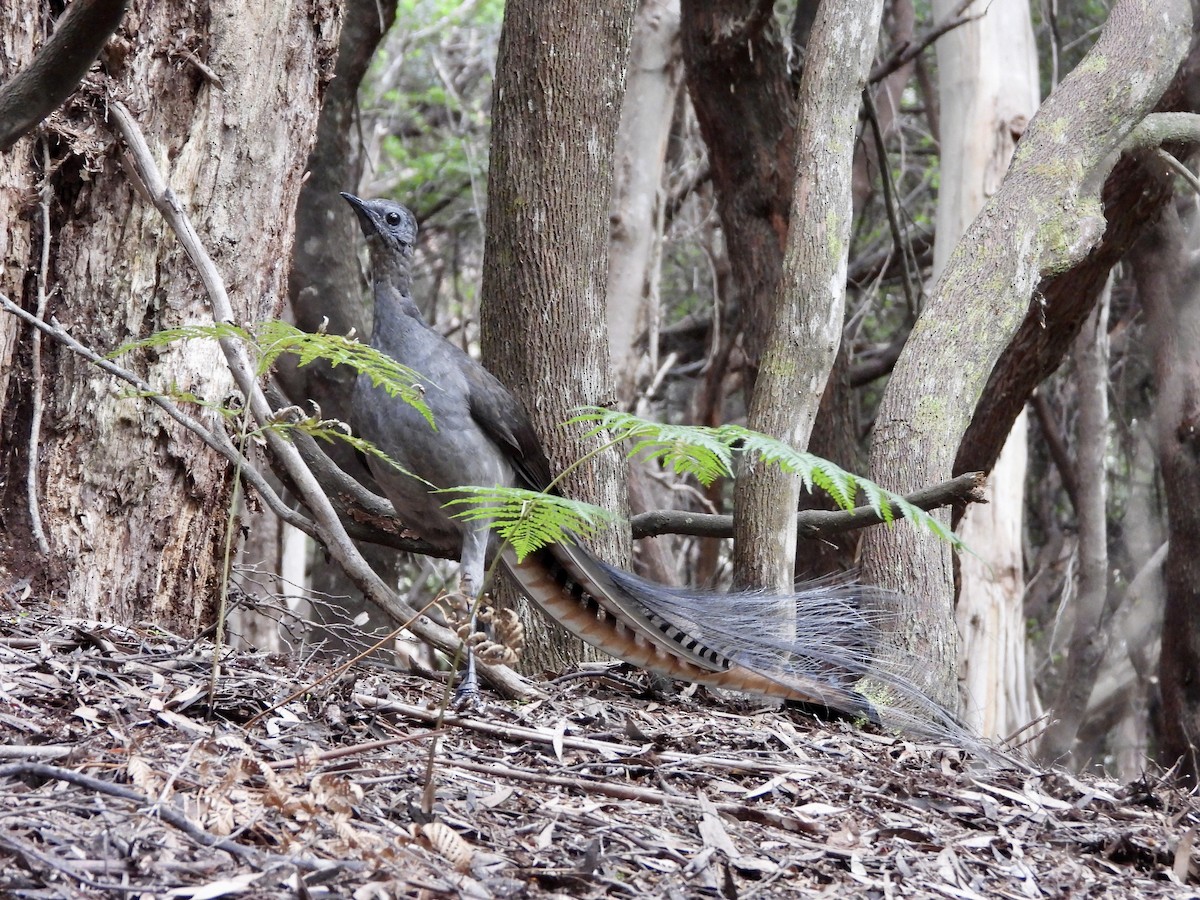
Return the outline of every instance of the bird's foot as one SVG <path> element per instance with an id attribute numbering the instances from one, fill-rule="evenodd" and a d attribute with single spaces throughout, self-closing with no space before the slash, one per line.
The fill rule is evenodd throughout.
<path id="1" fill-rule="evenodd" d="M 484 701 L 480 688 L 475 662 L 475 654 L 473 648 L 468 645 L 466 650 L 467 654 L 466 665 L 461 673 L 460 681 L 455 691 L 452 703 L 453 709 L 458 712 L 477 713 L 483 708 Z"/>

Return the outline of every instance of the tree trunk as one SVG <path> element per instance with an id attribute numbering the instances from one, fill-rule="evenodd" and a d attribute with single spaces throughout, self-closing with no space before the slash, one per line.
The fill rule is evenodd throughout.
<path id="1" fill-rule="evenodd" d="M 785 62 L 785 52 L 771 6 L 758 0 L 733 0 L 721 3 L 681 0 L 682 41 L 689 93 L 706 147 L 736 294 L 729 305 L 737 311 L 749 370 L 747 388 L 752 384 L 768 337 L 770 313 L 782 264 L 795 169 L 793 157 L 797 107 Z"/>
<path id="2" fill-rule="evenodd" d="M 990 469 L 1004 443 L 1012 423 L 1039 384 L 1058 369 L 1107 280 L 1110 271 L 1144 232 L 1146 222 L 1156 220 L 1174 196 L 1170 179 L 1160 177 L 1161 167 L 1148 163 L 1141 154 L 1127 154 L 1120 159 L 1104 185 L 1103 199 L 1106 228 L 1102 240 L 1092 253 L 1066 271 L 1045 277 L 1034 292 L 1041 300 L 1029 306 L 1018 331 L 996 362 L 955 462 L 954 473 Z M 1193 42 L 1188 56 L 1155 108 L 1157 112 L 1200 112 L 1200 19 L 1193 25 Z"/>
<path id="3" fill-rule="evenodd" d="M 1076 512 L 1078 527 L 1079 580 L 1072 607 L 1074 622 L 1061 683 L 1053 705 L 1053 719 L 1038 745 L 1038 758 L 1047 765 L 1063 762 L 1074 745 L 1108 640 L 1104 621 L 1108 596 L 1108 556 L 1106 459 L 1108 455 L 1108 311 L 1111 288 L 1105 291 L 1077 340 L 1075 350 L 1076 393 L 1079 407 L 1076 423 L 1075 448 L 1078 501 Z"/>
<path id="4" fill-rule="evenodd" d="M 683 73 L 679 44 L 679 0 L 646 0 L 639 8 L 633 29 L 627 85 L 615 150 L 607 295 L 607 319 L 612 369 L 621 403 L 631 409 L 639 384 L 652 378 L 658 368 L 658 307 L 664 203 L 662 182 L 668 143 Z"/>
<path id="5" fill-rule="evenodd" d="M 988 6 L 986 14 L 945 34 L 937 43 L 941 136 L 933 279 L 941 273 L 955 245 L 999 183 L 1009 165 L 1016 142 L 1039 105 L 1036 49 L 1027 0 L 1000 0 Z M 961 535 L 972 552 L 959 555 L 960 594 L 955 612 L 962 645 L 959 670 L 965 702 L 965 722 L 984 737 L 1008 735 L 1033 717 L 1025 660 L 1024 587 L 1022 544 L 1027 429 L 1023 423 L 1011 432 L 987 486 L 988 504 L 971 505 L 963 519 Z M 932 5 L 935 21 L 953 16 L 958 0 L 939 0 Z"/>
<path id="6" fill-rule="evenodd" d="M 800 121 L 792 170 L 795 183 L 783 272 L 770 311 L 770 330 L 747 421 L 750 427 L 801 448 L 806 447 L 819 402 L 841 339 L 851 215 L 851 180 L 860 98 L 876 48 L 883 3 L 824 1 L 818 9 L 800 87 Z M 795 566 L 796 516 L 800 486 L 798 478 L 750 460 L 743 465 L 735 489 L 734 579 L 741 586 L 791 590 Z"/>
<path id="7" fill-rule="evenodd" d="M 43 129 L 51 157 L 49 234 L 42 234 L 33 187 L 44 179 L 41 138 L 25 137 L 0 161 L 0 204 L 5 264 L 0 289 L 30 310 L 36 307 L 36 285 L 41 241 L 49 240 L 48 309 L 77 339 L 104 352 L 162 328 L 212 320 L 194 268 L 149 202 L 136 190 L 105 118 L 105 97 L 120 97 L 131 111 L 224 278 L 240 322 L 279 314 L 291 241 L 291 219 L 324 85 L 331 72 L 338 30 L 337 5 L 326 0 L 249 6 L 215 0 L 182 6 L 133 3 L 107 57 L 108 77 L 95 75 Z M 211 617 L 214 588 L 221 573 L 230 481 L 226 464 L 146 402 L 123 396 L 112 380 L 56 346 L 43 346 L 40 372 L 31 371 L 30 337 L 23 334 L 0 402 L 3 418 L 0 566 L 50 585 L 76 613 L 128 619 L 157 619 L 185 629 Z M 226 401 L 232 384 L 219 350 L 209 341 L 159 347 L 123 361 L 166 390 L 175 385 L 214 402 Z M 51 4 L 8 4 L 0 16 L 5 37 L 0 57 L 7 72 L 23 64 Z M 42 382 L 39 493 L 49 556 L 33 553 L 28 503 L 22 491 L 37 380 Z"/>
<path id="8" fill-rule="evenodd" d="M 1159 761 L 1167 767 L 1179 764 L 1179 776 L 1194 786 L 1200 774 L 1200 621 L 1200 357 L 1195 349 L 1200 345 L 1200 276 L 1191 257 L 1195 243 L 1195 219 L 1185 228 L 1172 206 L 1139 243 L 1133 258 L 1139 296 L 1149 317 L 1149 328 L 1156 351 L 1155 367 L 1157 448 L 1166 494 L 1169 540 L 1164 569 L 1165 601 L 1159 674 L 1161 696 Z"/>
<path id="9" fill-rule="evenodd" d="M 511 0 L 506 6 L 497 59 L 481 317 L 481 344 L 485 363 L 521 398 L 537 426 L 554 467 L 560 471 L 601 442 L 582 447 L 578 433 L 557 427 L 579 406 L 609 405 L 613 400 L 605 319 L 610 197 L 613 180 L 613 152 L 624 88 L 635 0 L 597 6 L 580 0 Z M 566 493 L 627 515 L 623 455 L 611 449 L 572 472 L 564 487 Z M 527 627 L 537 629 L 527 642 L 526 666 L 556 669 L 580 659 L 584 646 L 559 628 L 541 634 L 547 623 L 541 617 L 525 616 Z M 611 531 L 596 543 L 601 555 L 618 563 L 629 560 L 629 536 Z"/>
<path id="10" fill-rule="evenodd" d="M 879 410 L 872 447 L 870 477 L 902 494 L 950 478 L 956 453 L 995 362 L 1015 334 L 1040 278 L 1070 269 L 1088 253 L 1104 232 L 1100 193 L 1117 149 L 1159 100 L 1186 51 L 1191 32 L 1191 9 L 1187 0 L 1170 0 L 1150 10 L 1136 0 L 1123 0 L 1115 6 L 1096 46 L 1045 102 L 1027 129 L 1008 175 L 956 247 L 896 365 Z M 953 704 L 956 661 L 949 546 L 906 527 L 870 530 L 863 540 L 863 573 L 868 581 L 906 593 L 899 619 L 913 624 L 903 641 L 906 651 L 930 662 L 927 689 L 938 698 Z"/>
<path id="11" fill-rule="evenodd" d="M 612 370 L 620 406 L 640 414 L 646 413 L 645 385 L 652 381 L 659 368 L 659 305 L 665 202 L 663 179 L 667 149 L 684 74 L 679 37 L 679 0 L 648 0 L 640 5 L 633 27 L 627 83 L 615 150 L 607 295 L 607 319 Z M 670 538 L 663 536 L 636 541 L 633 548 L 635 572 L 666 584 L 678 583 L 679 566 L 674 562 Z M 631 515 L 670 504 L 671 496 L 647 475 L 648 463 L 633 460 L 629 469 L 629 500 Z"/>

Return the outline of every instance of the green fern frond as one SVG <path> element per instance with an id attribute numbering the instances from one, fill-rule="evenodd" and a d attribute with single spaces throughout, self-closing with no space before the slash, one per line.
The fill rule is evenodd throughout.
<path id="1" fill-rule="evenodd" d="M 452 513 L 453 517 L 470 522 L 486 520 L 494 532 L 511 545 L 519 560 L 523 560 L 528 554 L 550 544 L 561 543 L 576 535 L 589 536 L 602 524 L 614 520 L 616 516 L 601 507 L 557 496 L 516 488 L 465 486 L 440 492 L 457 495 L 445 503 L 445 507 L 462 507 Z"/>
<path id="2" fill-rule="evenodd" d="M 894 519 L 893 506 L 900 506 L 896 502 L 897 496 L 883 489 L 875 483 L 866 479 L 857 479 L 858 484 L 872 510 L 883 519 L 884 523 L 890 525 Z"/>
<path id="3" fill-rule="evenodd" d="M 720 437 L 717 430 L 698 426 L 683 426 L 651 422 L 624 412 L 593 407 L 580 410 L 567 424 L 583 423 L 592 426 L 585 436 L 606 435 L 614 441 L 626 440 L 634 442 L 628 457 L 640 456 L 660 463 L 677 474 L 695 477 L 703 486 L 709 486 L 718 478 L 732 476 L 732 453 L 729 444 Z"/>
<path id="4" fill-rule="evenodd" d="M 887 491 L 887 496 L 891 503 L 899 512 L 901 516 L 932 535 L 947 542 L 956 550 L 961 552 L 969 549 L 964 541 L 941 521 L 928 512 L 917 507 L 901 496 Z"/>
<path id="5" fill-rule="evenodd" d="M 353 434 L 347 424 L 337 419 L 323 419 L 316 415 L 310 416 L 295 415 L 299 408 L 292 407 L 281 411 L 287 418 L 279 416 L 259 431 L 272 430 L 291 440 L 289 432 L 300 431 L 316 439 L 330 443 L 341 442 L 368 456 L 374 457 L 399 472 L 422 482 L 432 489 L 435 485 L 404 468 L 373 443 Z"/>
<path id="6" fill-rule="evenodd" d="M 183 326 L 161 330 L 141 339 L 124 343 L 106 355 L 106 359 L 114 359 L 135 350 L 160 347 L 179 341 L 201 339 L 221 340 L 227 338 L 233 338 L 252 345 L 256 345 L 256 340 L 251 331 L 231 323 L 217 322 L 212 324 Z"/>
<path id="7" fill-rule="evenodd" d="M 241 341 L 253 351 L 257 375 L 263 375 L 273 367 L 282 355 L 297 355 L 300 367 L 321 359 L 333 366 L 346 365 L 370 378 L 373 385 L 384 389 L 390 396 L 398 397 L 417 409 L 435 430 L 433 414 L 424 400 L 425 377 L 357 339 L 335 334 L 305 332 L 288 323 L 273 318 L 244 327 L 225 322 L 165 329 L 142 339 L 124 344 L 108 355 L 110 359 L 134 350 L 163 346 L 175 341 L 202 339 L 219 340 L 231 338 Z"/>
<path id="8" fill-rule="evenodd" d="M 800 451 L 781 441 L 737 425 L 725 425 L 717 427 L 666 425 L 645 420 L 631 414 L 600 408 L 584 408 L 567 422 L 592 425 L 588 437 L 606 432 L 612 439 L 635 441 L 631 456 L 641 453 L 662 462 L 681 474 L 690 474 L 706 485 L 717 477 L 732 474 L 731 457 L 736 449 L 799 477 L 806 490 L 820 489 L 829 494 L 843 511 L 854 509 L 860 491 L 871 509 L 889 526 L 898 515 L 958 549 L 963 549 L 962 540 L 932 515 L 866 478 L 854 475 L 828 460 L 805 451 Z"/>
<path id="9" fill-rule="evenodd" d="M 260 366 L 264 372 L 274 366 L 280 356 L 290 354 L 297 356 L 299 365 L 304 366 L 318 360 L 324 360 L 334 367 L 346 365 L 369 378 L 374 386 L 383 388 L 390 396 L 398 397 L 418 410 L 436 431 L 433 415 L 424 400 L 424 384 L 427 380 L 417 372 L 355 338 L 320 332 L 312 334 L 280 320 L 266 320 L 253 326 L 261 361 Z"/>

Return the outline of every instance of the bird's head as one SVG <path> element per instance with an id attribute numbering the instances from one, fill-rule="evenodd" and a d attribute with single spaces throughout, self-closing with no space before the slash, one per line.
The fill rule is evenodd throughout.
<path id="1" fill-rule="evenodd" d="M 398 256 L 403 259 L 411 258 L 415 246 L 418 227 L 414 216 L 406 207 L 394 201 L 384 199 L 369 201 L 363 200 L 344 191 L 341 195 L 351 206 L 357 215 L 360 226 L 374 255 L 385 258 Z"/>

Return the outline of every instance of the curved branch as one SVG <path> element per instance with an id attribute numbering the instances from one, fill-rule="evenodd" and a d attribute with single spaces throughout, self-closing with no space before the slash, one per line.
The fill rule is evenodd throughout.
<path id="1" fill-rule="evenodd" d="M 127 0 L 74 0 L 59 21 L 54 31 L 30 64 L 0 88 L 0 153 L 9 150 L 17 140 L 30 131 L 73 93 L 121 21 L 127 5 Z"/>

